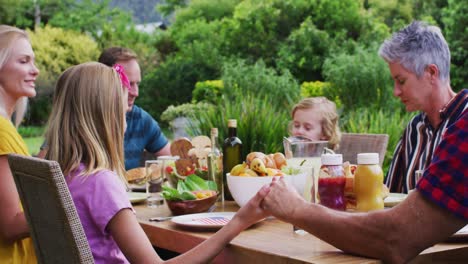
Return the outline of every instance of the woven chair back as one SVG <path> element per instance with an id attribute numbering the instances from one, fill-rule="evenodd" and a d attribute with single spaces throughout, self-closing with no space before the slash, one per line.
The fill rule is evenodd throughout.
<path id="1" fill-rule="evenodd" d="M 63 175 L 57 162 L 13 154 L 9 154 L 8 159 L 9 163 L 30 229 L 30 232 L 34 245 L 38 263 L 56 264 L 69 263 L 94 263 L 93 257 L 86 237 L 74 204 Z"/>
<path id="2" fill-rule="evenodd" d="M 382 166 L 385 156 L 387 149 L 389 137 L 387 134 L 370 134 L 348 133 L 342 133 L 342 137 L 339 146 L 335 153 L 341 153 L 343 156 L 343 161 L 348 161 L 352 164 L 357 164 L 357 154 L 362 153 L 379 153 L 379 160 L 380 166 Z"/>

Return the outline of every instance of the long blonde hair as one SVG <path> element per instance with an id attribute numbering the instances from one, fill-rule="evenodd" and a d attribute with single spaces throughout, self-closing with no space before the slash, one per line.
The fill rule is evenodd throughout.
<path id="1" fill-rule="evenodd" d="M 12 50 L 14 41 L 20 38 L 24 38 L 30 42 L 28 35 L 25 31 L 15 27 L 6 25 L 0 25 L 0 68 L 1 70 L 10 57 Z M 27 97 L 21 97 L 17 102 L 15 106 L 15 118 L 14 122 L 16 127 L 18 127 L 24 116 L 26 112 L 27 106 L 27 101 L 28 103 Z M 3 98 L 0 97 L 0 105 L 4 105 Z M 7 109 L 0 109 L 0 111 L 4 111 Z"/>
<path id="2" fill-rule="evenodd" d="M 341 133 L 339 127 L 339 116 L 338 116 L 335 103 L 331 101 L 324 97 L 310 97 L 302 100 L 292 108 L 291 115 L 294 120 L 295 111 L 300 110 L 314 109 L 321 118 L 322 134 L 326 137 L 329 143 L 329 147 L 335 151 L 338 147 L 339 143 L 341 139 Z"/>
<path id="3" fill-rule="evenodd" d="M 49 147 L 46 159 L 55 160 L 60 164 L 62 170 L 65 175 L 78 168 L 79 164 L 83 163 L 85 167 L 83 172 L 84 176 L 106 169 L 115 171 L 125 184 L 125 175 L 123 150 L 125 115 L 124 107 L 126 103 L 119 76 L 114 69 L 98 62 L 90 62 L 70 67 L 59 77 L 54 94 L 52 113 L 49 118 L 46 139 Z"/>

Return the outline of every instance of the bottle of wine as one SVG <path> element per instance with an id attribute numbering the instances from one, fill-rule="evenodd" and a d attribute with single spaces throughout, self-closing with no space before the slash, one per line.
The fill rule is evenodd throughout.
<path id="1" fill-rule="evenodd" d="M 225 140 L 223 146 L 223 167 L 224 171 L 223 175 L 224 179 L 224 182 L 226 182 L 226 174 L 229 173 L 234 166 L 242 163 L 242 144 L 241 140 L 237 136 L 237 119 L 229 119 L 228 122 L 228 136 Z M 233 200 L 232 196 L 228 188 L 227 184 L 225 184 L 224 189 L 225 200 Z"/>
<path id="2" fill-rule="evenodd" d="M 218 146 L 218 128 L 211 128 L 211 151 L 208 155 L 207 159 L 208 165 L 208 174 L 209 178 L 207 179 L 214 181 L 217 185 L 218 190 L 219 192 L 219 196 L 218 201 L 224 202 L 224 188 L 223 165 L 223 154 Z"/>

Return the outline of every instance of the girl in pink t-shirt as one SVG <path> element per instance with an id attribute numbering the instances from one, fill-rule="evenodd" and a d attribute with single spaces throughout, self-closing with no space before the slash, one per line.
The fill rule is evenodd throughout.
<path id="1" fill-rule="evenodd" d="M 162 262 L 139 224 L 125 193 L 125 188 L 123 147 L 128 90 L 123 88 L 118 75 L 123 76 L 121 67 L 116 70 L 101 63 L 91 62 L 71 67 L 60 76 L 55 90 L 53 107 L 49 122 L 46 138 L 48 147 L 47 159 L 58 161 L 66 178 L 69 188 L 89 242 L 96 263 L 158 263 Z M 231 221 L 210 238 L 191 250 L 171 260 L 183 263 L 206 263 L 216 256 L 232 239 L 244 229 L 267 216 L 266 212 L 260 207 L 260 203 L 269 191 L 269 187 L 265 186 L 259 192 L 246 206 L 242 207 Z"/>

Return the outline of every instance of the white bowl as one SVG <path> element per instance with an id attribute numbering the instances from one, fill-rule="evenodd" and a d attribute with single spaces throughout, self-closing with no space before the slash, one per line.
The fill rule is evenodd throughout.
<path id="1" fill-rule="evenodd" d="M 231 176 L 228 172 L 227 177 L 227 184 L 229 189 L 232 196 L 236 202 L 240 207 L 244 206 L 265 184 L 271 183 L 272 179 L 275 177 L 279 178 L 279 176 L 266 176 L 260 177 L 238 176 Z M 301 174 L 293 175 L 288 175 L 284 176 L 285 181 L 295 187 L 299 194 L 303 195 L 304 191 L 304 187 L 306 184 L 307 176 L 306 172 Z"/>

